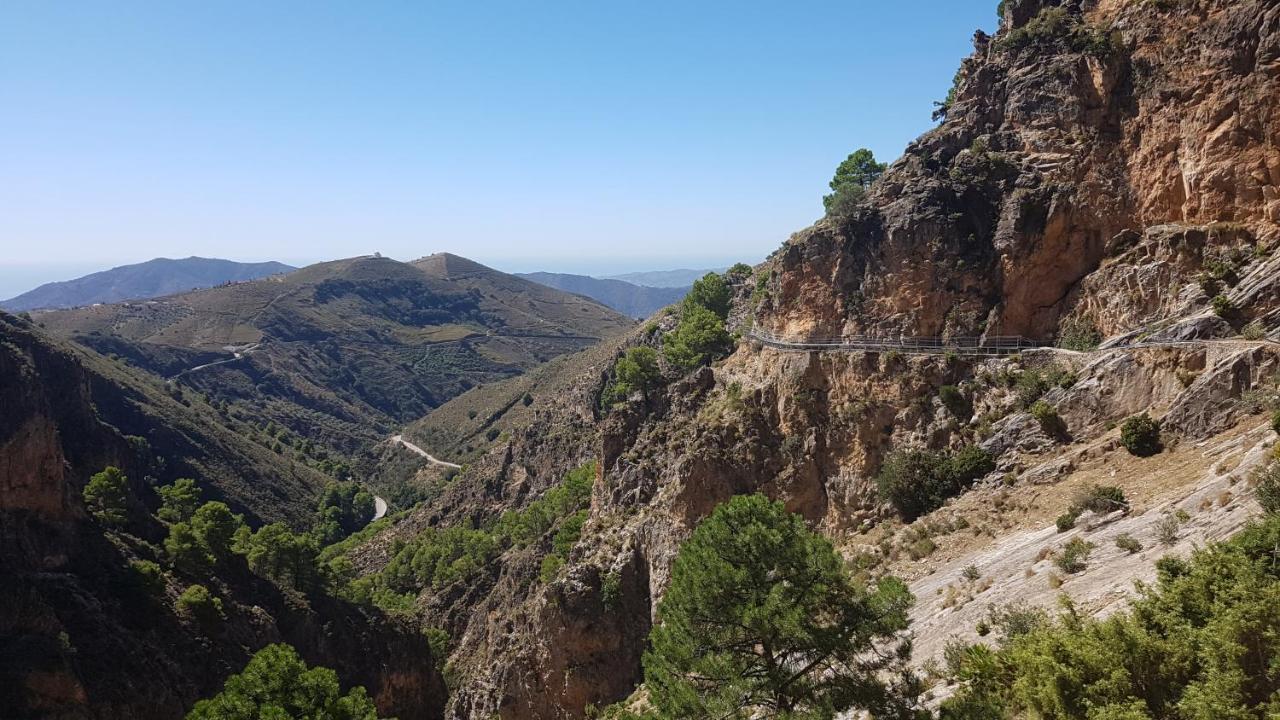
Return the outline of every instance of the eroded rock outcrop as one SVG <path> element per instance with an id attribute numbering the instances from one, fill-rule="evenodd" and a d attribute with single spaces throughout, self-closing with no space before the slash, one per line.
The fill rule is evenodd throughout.
<path id="1" fill-rule="evenodd" d="M 879 182 L 865 207 L 846 219 L 828 219 L 796 235 L 777 258 L 770 297 L 759 317 L 767 327 L 785 334 L 898 333 L 913 335 L 1019 335 L 1052 340 L 1064 316 L 1080 312 L 1108 336 L 1176 315 L 1209 299 L 1183 290 L 1209 259 L 1270 247 L 1280 236 L 1280 122 L 1274 101 L 1280 79 L 1280 9 L 1266 2 L 1197 2 L 1162 11 L 1159 5 L 1125 2 L 1023 2 L 1011 2 L 1005 28 L 994 39 L 979 34 L 958 78 L 955 98 L 942 125 L 910 145 Z M 1269 293 L 1249 293 L 1251 315 L 1266 314 L 1274 305 Z"/>

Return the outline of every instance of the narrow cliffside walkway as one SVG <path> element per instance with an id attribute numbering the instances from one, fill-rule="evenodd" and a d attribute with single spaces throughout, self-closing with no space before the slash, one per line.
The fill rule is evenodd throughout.
<path id="1" fill-rule="evenodd" d="M 1014 354 L 1039 347 L 1036 343 L 1021 337 L 958 337 L 856 336 L 788 338 L 766 331 L 753 328 L 746 335 L 764 345 L 784 350 L 803 351 L 875 351 L 879 352 L 896 351 L 906 354 L 948 354 L 991 356 Z"/>
<path id="2" fill-rule="evenodd" d="M 1005 356 L 1032 350 L 1049 350 L 1057 352 L 1078 352 L 1041 344 L 1021 337 L 892 337 L 860 336 L 787 338 L 776 334 L 752 328 L 746 336 L 766 346 L 785 351 L 805 352 L 816 351 L 864 351 L 883 352 L 896 351 L 905 354 L 949 354 L 979 356 Z M 1157 347 L 1201 347 L 1229 345 L 1252 346 L 1280 344 L 1275 340 L 1266 338 L 1261 340 L 1227 339 L 1165 341 L 1147 341 L 1109 345 L 1105 344 L 1085 353 Z"/>
<path id="3" fill-rule="evenodd" d="M 455 469 L 461 469 L 460 465 L 438 459 L 427 452 L 420 447 L 404 439 L 401 434 L 391 436 L 390 441 L 393 443 L 399 444 L 426 459 L 431 463 L 443 467 Z"/>

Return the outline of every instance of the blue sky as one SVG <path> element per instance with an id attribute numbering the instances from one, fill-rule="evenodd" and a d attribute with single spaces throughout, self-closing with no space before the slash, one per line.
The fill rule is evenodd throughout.
<path id="1" fill-rule="evenodd" d="M 758 260 L 820 214 L 820 197 L 838 160 L 861 145 L 892 161 L 910 139 L 930 127 L 931 100 L 942 98 L 976 27 L 995 27 L 995 0 L 880 3 L 840 2 L 167 2 L 7 0 L 0 13 L 0 265 L 109 264 L 192 255 L 300 262 L 375 252 L 406 259 L 445 249 L 513 270 L 540 269 L 605 272 Z"/>

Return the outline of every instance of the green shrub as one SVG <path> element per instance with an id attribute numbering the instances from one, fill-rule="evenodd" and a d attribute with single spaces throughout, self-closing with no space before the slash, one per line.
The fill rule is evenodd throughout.
<path id="1" fill-rule="evenodd" d="M 426 627 L 423 632 L 432 654 L 433 663 L 438 671 L 443 671 L 450 649 L 450 639 L 449 635 L 445 630 L 434 627 Z"/>
<path id="2" fill-rule="evenodd" d="M 1256 500 L 1266 514 L 1280 514 L 1280 462 L 1273 462 L 1259 472 L 1255 489 Z"/>
<path id="3" fill-rule="evenodd" d="M 124 474 L 117 467 L 109 467 L 92 476 L 83 490 L 82 495 L 85 505 L 92 516 L 104 525 L 113 526 L 123 525 L 128 520 L 128 481 Z"/>
<path id="4" fill-rule="evenodd" d="M 1096 349 L 1103 339 L 1101 333 L 1091 320 L 1083 318 L 1071 318 L 1061 323 L 1057 346 L 1066 349 L 1080 351 L 1090 351 Z"/>
<path id="5" fill-rule="evenodd" d="M 908 555 L 914 560 L 919 560 L 929 556 L 937 550 L 937 543 L 931 538 L 926 536 L 915 540 L 908 544 L 906 548 Z"/>
<path id="6" fill-rule="evenodd" d="M 1042 51 L 1051 51 L 1060 46 L 1076 52 L 1080 52 L 1104 59 L 1119 50 L 1107 32 L 1091 27 L 1062 7 L 1046 7 L 1023 25 L 1007 32 L 998 44 L 999 49 L 1012 50 L 1035 49 Z"/>
<path id="7" fill-rule="evenodd" d="M 1072 508 L 1062 514 L 1054 521 L 1058 532 L 1062 533 L 1074 528 L 1080 513 L 1078 509 Z"/>
<path id="8" fill-rule="evenodd" d="M 1047 625 L 1051 620 L 1044 609 L 1019 602 L 1009 604 L 989 607 L 986 623 L 997 632 L 997 638 L 1002 645 L 1029 634 Z"/>
<path id="9" fill-rule="evenodd" d="M 964 70 L 963 66 L 954 74 L 952 83 L 943 101 L 933 101 L 934 108 L 931 114 L 932 120 L 937 121 L 945 120 L 953 105 L 957 97 L 960 86 L 964 79 Z"/>
<path id="10" fill-rule="evenodd" d="M 1177 541 L 1181 521 L 1178 515 L 1166 513 L 1155 524 L 1155 530 L 1157 538 L 1162 544 L 1171 545 Z"/>
<path id="11" fill-rule="evenodd" d="M 1089 486 L 1079 493 L 1075 499 L 1075 507 L 1089 510 L 1097 514 L 1107 514 L 1119 510 L 1128 511 L 1130 506 L 1122 489 L 1116 486 L 1095 485 Z"/>
<path id="12" fill-rule="evenodd" d="M 954 416 L 962 421 L 966 421 L 972 417 L 973 409 L 970 399 L 957 387 L 953 385 L 945 385 L 939 388 L 939 399 L 943 406 Z"/>
<path id="13" fill-rule="evenodd" d="M 205 586 L 196 584 L 189 587 L 179 596 L 177 603 L 177 608 L 180 613 L 189 617 L 207 629 L 217 627 L 225 617 L 223 610 L 223 604 L 221 599 L 212 595 Z"/>
<path id="14" fill-rule="evenodd" d="M 1045 380 L 1052 386 L 1056 386 L 1065 389 L 1072 387 L 1077 381 L 1077 377 L 1075 373 L 1067 369 L 1054 365 L 1049 368 L 1045 374 Z"/>
<path id="15" fill-rule="evenodd" d="M 1022 408 L 1028 408 L 1044 395 L 1051 387 L 1044 373 L 1038 369 L 1032 368 L 1023 371 L 1017 375 L 1014 385 L 1019 404 Z"/>
<path id="16" fill-rule="evenodd" d="M 604 576 L 601 583 L 601 600 L 605 608 L 610 609 L 615 609 L 619 607 L 621 602 L 621 574 L 615 571 L 611 571 Z"/>
<path id="17" fill-rule="evenodd" d="M 165 581 L 162 569 L 157 563 L 149 560 L 132 560 L 129 565 L 133 585 L 150 596 L 158 596 L 163 593 L 165 586 Z"/>
<path id="18" fill-rule="evenodd" d="M 1068 606 L 1062 616 L 998 646 L 947 647 L 951 678 L 960 683 L 953 696 L 941 703 L 942 720 L 1017 718 L 1115 720 L 1148 720 L 1152 718 L 1247 719 L 1268 717 L 1275 705 L 1275 668 L 1280 662 L 1280 615 L 1275 611 L 1280 588 L 1276 549 L 1280 544 L 1280 517 L 1270 516 L 1229 540 L 1197 551 L 1187 560 L 1169 557 L 1157 562 L 1157 581 L 1131 600 L 1131 608 L 1096 620 Z"/>
<path id="19" fill-rule="evenodd" d="M 321 667 L 309 668 L 293 648 L 285 644 L 274 644 L 259 650 L 240 673 L 227 679 L 221 692 L 212 698 L 198 702 L 185 720 L 284 720 L 288 718 L 306 718 L 310 720 L 376 720 L 378 716 L 376 707 L 363 687 L 356 686 L 343 696 L 335 671 Z"/>
<path id="20" fill-rule="evenodd" d="M 1271 419 L 1271 426 L 1272 430 L 1278 434 L 1280 434 L 1280 409 L 1273 412 Z"/>
<path id="21" fill-rule="evenodd" d="M 1143 549 L 1143 544 L 1127 533 L 1116 536 L 1115 543 L 1118 548 L 1131 554 L 1135 554 L 1139 552 Z"/>
<path id="22" fill-rule="evenodd" d="M 553 580 L 565 563 L 564 559 L 557 555 L 547 555 L 541 562 L 539 578 L 542 583 L 547 583 Z"/>
<path id="23" fill-rule="evenodd" d="M 1263 340 L 1266 336 L 1266 330 L 1260 321 L 1254 320 L 1245 325 L 1240 332 L 1243 339 L 1254 341 Z"/>
<path id="24" fill-rule="evenodd" d="M 1148 457 L 1159 453 L 1163 448 L 1160 436 L 1160 424 L 1144 413 L 1126 419 L 1121 427 L 1121 444 L 1132 454 L 1139 457 Z"/>
<path id="25" fill-rule="evenodd" d="M 1054 407 L 1044 400 L 1038 400 L 1029 407 L 1029 412 L 1046 434 L 1052 437 L 1058 437 L 1065 434 L 1066 428 L 1065 424 Z"/>
<path id="26" fill-rule="evenodd" d="M 924 450 L 913 450 L 892 453 L 884 462 L 877 476 L 877 485 L 881 499 L 889 503 L 907 520 L 912 520 L 940 506 L 949 498 L 957 494 L 974 481 L 994 470 L 994 457 L 977 446 L 969 446 L 952 455 Z"/>
<path id="27" fill-rule="evenodd" d="M 1054 559 L 1055 564 L 1064 572 L 1072 574 L 1086 570 L 1088 558 L 1094 548 L 1094 544 L 1077 537 L 1066 543 Z"/>
<path id="28" fill-rule="evenodd" d="M 995 470 L 995 459 L 989 452 L 975 445 L 970 445 L 962 448 L 951 456 L 948 462 L 948 471 L 957 485 L 965 486 L 972 482 L 985 476 Z"/>
<path id="29" fill-rule="evenodd" d="M 1233 302 L 1226 295 L 1218 294 L 1213 297 L 1211 301 L 1212 308 L 1215 314 L 1223 319 L 1230 320 L 1234 319 L 1238 315 L 1238 310 Z"/>

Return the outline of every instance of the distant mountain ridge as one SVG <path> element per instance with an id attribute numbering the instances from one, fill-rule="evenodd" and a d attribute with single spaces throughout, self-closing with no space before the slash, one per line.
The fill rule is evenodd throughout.
<path id="1" fill-rule="evenodd" d="M 618 280 L 637 285 L 662 288 L 686 287 L 691 286 L 693 282 L 710 272 L 724 272 L 728 266 L 716 268 L 706 269 L 676 269 L 670 270 L 634 272 L 608 276 L 602 279 Z"/>
<path id="2" fill-rule="evenodd" d="M 38 320 L 55 336 L 72 339 L 198 391 L 236 414 L 269 423 L 345 456 L 373 446 L 395 430 L 471 387 L 517 375 L 557 356 L 571 353 L 633 328 L 635 322 L 593 300 L 503 273 L 458 256 L 440 252 L 408 263 L 373 255 L 318 263 L 280 276 L 172 295 L 145 303 L 119 303 L 40 313 Z M 329 456 L 316 452 L 312 461 Z"/>
<path id="3" fill-rule="evenodd" d="M 10 299 L 0 302 L 0 307 L 15 312 L 38 309 L 62 309 L 96 304 L 151 298 L 212 287 L 225 283 L 253 280 L 294 270 L 292 266 L 277 262 L 243 263 L 228 260 L 193 256 L 182 259 L 158 258 L 138 264 L 120 266 L 71 280 L 48 283 Z"/>
<path id="4" fill-rule="evenodd" d="M 581 275 L 541 272 L 517 274 L 518 276 L 550 287 L 591 298 L 617 311 L 634 318 L 646 318 L 658 310 L 679 301 L 689 291 L 689 285 L 673 287 L 652 287 L 616 279 L 607 279 Z"/>

